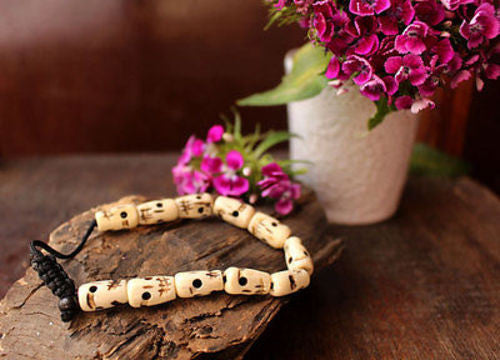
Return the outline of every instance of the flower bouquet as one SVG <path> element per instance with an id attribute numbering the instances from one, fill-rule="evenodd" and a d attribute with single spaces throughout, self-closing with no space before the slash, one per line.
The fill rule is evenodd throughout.
<path id="1" fill-rule="evenodd" d="M 463 81 L 475 78 L 478 90 L 483 88 L 485 79 L 496 79 L 500 73 L 499 58 L 499 1 L 479 0 L 277 0 L 267 2 L 270 7 L 270 24 L 283 25 L 297 23 L 306 30 L 309 42 L 285 58 L 286 74 L 277 88 L 239 100 L 238 105 L 246 106 L 287 105 L 289 130 L 300 135 L 303 142 L 293 138 L 290 142 L 291 159 L 308 159 L 313 165 L 301 180 L 316 191 L 330 221 L 345 224 L 369 224 L 387 219 L 396 211 L 406 179 L 409 161 L 417 129 L 417 113 L 423 109 L 435 107 L 433 95 L 437 88 L 449 86 L 454 89 Z"/>
<path id="2" fill-rule="evenodd" d="M 484 0 L 310 0 L 274 0 L 268 2 L 272 5 L 270 23 L 286 24 L 297 22 L 306 30 L 311 43 L 316 46 L 305 46 L 299 55 L 305 58 L 296 70 L 286 77 L 276 89 L 240 100 L 240 105 L 274 105 L 305 99 L 319 94 L 324 87 L 330 86 L 338 89 L 339 93 L 347 90 L 346 83 L 351 81 L 358 87 L 361 94 L 377 104 L 377 112 L 368 122 L 369 130 L 380 124 L 388 113 L 395 110 L 408 109 L 416 113 L 426 108 L 435 106 L 432 96 L 437 88 L 450 85 L 452 89 L 465 80 L 475 78 L 478 90 L 483 89 L 484 79 L 497 79 L 500 74 L 500 48 L 498 37 L 500 29 L 499 2 Z"/>
<path id="3" fill-rule="evenodd" d="M 226 127 L 215 125 L 210 128 L 204 141 L 192 135 L 188 140 L 176 165 L 172 170 L 174 182 L 180 195 L 210 191 L 220 195 L 241 198 L 253 204 L 260 199 L 270 200 L 274 202 L 275 211 L 281 215 L 288 215 L 293 209 L 295 200 L 299 198 L 301 193 L 301 186 L 291 180 L 292 176 L 305 171 L 301 170 L 291 171 L 292 160 L 276 160 L 267 151 L 274 146 L 289 139 L 293 135 L 284 131 L 276 132 L 272 131 L 261 134 L 258 127 L 253 134 L 245 136 L 241 135 L 241 121 L 237 113 L 234 125 L 227 121 Z"/>

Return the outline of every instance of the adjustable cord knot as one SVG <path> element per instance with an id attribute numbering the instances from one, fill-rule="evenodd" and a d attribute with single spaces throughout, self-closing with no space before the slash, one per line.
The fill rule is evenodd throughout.
<path id="1" fill-rule="evenodd" d="M 68 275 L 57 261 L 55 257 L 66 259 L 72 258 L 80 252 L 96 225 L 95 219 L 85 234 L 80 244 L 74 251 L 69 254 L 63 254 L 54 249 L 47 244 L 39 240 L 35 240 L 30 243 L 30 259 L 31 267 L 38 273 L 39 277 L 52 292 L 55 295 L 60 298 L 58 306 L 61 312 L 61 317 L 62 321 L 67 322 L 71 321 L 75 314 L 80 310 L 77 299 L 76 290 L 74 282 Z M 38 247 L 43 249 L 51 254 L 45 256 L 38 248 Z"/>

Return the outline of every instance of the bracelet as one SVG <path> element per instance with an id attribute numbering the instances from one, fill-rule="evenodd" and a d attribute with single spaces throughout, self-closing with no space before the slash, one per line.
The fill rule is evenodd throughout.
<path id="1" fill-rule="evenodd" d="M 97 311 L 128 303 L 131 307 L 152 306 L 168 302 L 177 298 L 188 298 L 207 295 L 215 291 L 223 291 L 232 295 L 269 295 L 277 297 L 288 295 L 308 286 L 313 272 L 313 263 L 310 255 L 298 237 L 291 235 L 291 229 L 275 218 L 264 213 L 256 211 L 253 207 L 236 199 L 222 196 L 218 196 L 215 201 L 209 193 L 182 196 L 174 199 L 164 199 L 151 201 L 137 205 L 133 204 L 120 205 L 105 211 L 97 211 L 93 220 L 76 249 L 69 254 L 63 254 L 41 241 L 35 240 L 30 243 L 31 265 L 45 285 L 59 298 L 59 306 L 62 321 L 68 322 L 80 311 Z M 141 225 L 149 225 L 168 222 L 180 219 L 198 219 L 212 215 L 216 215 L 226 222 L 237 227 L 246 229 L 253 235 L 271 247 L 284 250 L 286 264 L 288 269 L 271 274 L 262 271 L 246 268 L 229 267 L 225 271 L 217 270 L 208 270 L 180 272 L 173 276 L 159 275 L 128 279 L 95 281 L 84 284 L 76 290 L 74 282 L 57 262 L 55 258 L 70 259 L 79 253 L 95 228 L 101 232 L 131 229 Z M 50 254 L 45 256 L 38 248 L 45 250 Z"/>

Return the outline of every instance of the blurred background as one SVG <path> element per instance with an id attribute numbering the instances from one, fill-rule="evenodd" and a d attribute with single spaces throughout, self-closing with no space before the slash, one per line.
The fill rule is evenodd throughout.
<path id="1" fill-rule="evenodd" d="M 28 156 L 95 153 L 178 151 L 191 133 L 203 134 L 211 124 L 218 122 L 220 113 L 228 113 L 236 99 L 275 86 L 283 74 L 283 57 L 288 50 L 305 43 L 304 32 L 295 26 L 262 31 L 267 19 L 267 11 L 260 0 L 161 1 L 103 0 L 0 0 L 0 159 L 9 159 Z M 500 130 L 500 113 L 496 105 L 500 92 L 500 83 L 489 82 L 482 93 L 477 93 L 472 83 L 466 83 L 455 91 L 443 92 L 436 97 L 440 109 L 422 114 L 418 139 L 452 155 L 461 157 L 471 164 L 473 176 L 496 191 L 500 191 L 500 153 L 498 145 Z M 259 121 L 264 129 L 287 128 L 285 107 L 241 109 L 245 128 L 250 131 Z"/>

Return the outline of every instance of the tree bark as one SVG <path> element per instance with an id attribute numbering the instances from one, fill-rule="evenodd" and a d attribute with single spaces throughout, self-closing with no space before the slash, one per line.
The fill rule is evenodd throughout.
<path id="1" fill-rule="evenodd" d="M 241 358 L 286 302 L 294 297 L 276 298 L 268 296 L 230 296 L 223 293 L 192 299 L 179 299 L 155 307 L 135 309 L 125 306 L 93 313 L 80 313 L 69 325 L 60 321 L 57 300 L 41 282 L 33 270 L 28 269 L 24 277 L 14 284 L 0 304 L 0 357 L 12 358 L 61 359 L 232 359 Z M 169 275 L 188 270 L 224 269 L 230 266 L 248 267 L 273 272 L 286 268 L 283 252 L 271 249 L 245 231 L 231 226 L 215 218 L 196 221 L 178 221 L 169 224 L 141 227 L 128 231 L 95 233 L 81 252 L 74 259 L 60 262 L 77 285 L 90 281 L 165 274 Z M 323 237 L 327 224 L 324 213 L 312 192 L 306 190 L 295 212 L 283 220 L 304 243 L 313 256 L 317 271 L 332 263 L 339 257 L 343 247 L 342 240 Z M 113 203 L 101 206 L 79 215 L 57 228 L 50 236 L 50 245 L 67 254 L 75 247 L 91 221 L 96 209 L 117 205 Z M 121 199 L 119 203 L 145 201 L 143 197 L 132 196 Z M 261 208 L 270 214 L 273 209 Z"/>

